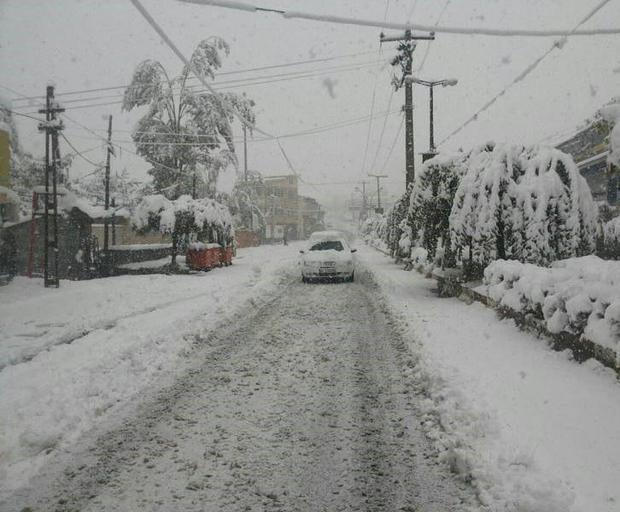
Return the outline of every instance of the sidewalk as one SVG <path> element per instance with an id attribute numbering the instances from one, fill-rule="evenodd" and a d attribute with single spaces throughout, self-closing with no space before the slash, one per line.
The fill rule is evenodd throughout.
<path id="1" fill-rule="evenodd" d="M 521 331 L 509 320 L 499 320 L 494 312 L 477 303 L 468 305 L 454 298 L 438 298 L 433 290 L 437 284 L 414 271 L 406 272 L 387 257 L 371 248 L 362 246 L 359 252 L 360 259 L 373 273 L 390 307 L 409 336 L 411 351 L 420 358 L 415 370 L 429 393 L 424 420 L 429 433 L 456 471 L 466 478 L 473 478 L 483 502 L 493 510 L 540 512 L 619 512 L 620 508 L 620 388 L 613 371 L 591 360 L 581 365 L 571 360 L 569 353 L 552 351 L 541 340 Z"/>

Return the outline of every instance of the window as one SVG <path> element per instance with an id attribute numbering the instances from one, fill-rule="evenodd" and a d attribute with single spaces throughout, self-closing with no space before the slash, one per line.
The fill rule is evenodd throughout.
<path id="1" fill-rule="evenodd" d="M 343 251 L 344 249 L 343 244 L 339 241 L 323 241 L 315 244 L 310 248 L 310 251 L 335 250 L 338 251 Z"/>

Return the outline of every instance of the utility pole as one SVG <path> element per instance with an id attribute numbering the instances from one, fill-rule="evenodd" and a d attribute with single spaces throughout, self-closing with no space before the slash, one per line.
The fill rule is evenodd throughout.
<path id="1" fill-rule="evenodd" d="M 245 124 L 243 126 L 243 133 L 244 155 L 244 180 L 247 184 L 248 179 L 248 175 L 247 156 L 247 128 Z"/>
<path id="2" fill-rule="evenodd" d="M 46 120 L 38 125 L 39 131 L 44 131 L 46 136 L 45 147 L 45 191 L 44 196 L 45 200 L 44 215 L 44 287 L 59 287 L 58 266 L 59 247 L 58 240 L 58 202 L 57 185 L 60 156 L 58 141 L 58 134 L 64 127 L 62 121 L 57 118 L 57 114 L 65 111 L 54 101 L 54 86 L 48 85 L 46 89 L 46 109 L 40 109 L 38 113 L 45 114 Z"/>
<path id="3" fill-rule="evenodd" d="M 104 219 L 104 243 L 103 245 L 106 270 L 108 273 L 109 253 L 109 228 L 108 212 L 110 205 L 110 162 L 112 151 L 111 139 L 112 135 L 112 115 L 109 115 L 108 120 L 108 129 L 107 150 L 105 172 L 105 188 L 104 205 L 106 213 Z"/>
<path id="4" fill-rule="evenodd" d="M 413 182 L 415 175 L 414 127 L 413 122 L 413 95 L 412 84 L 405 81 L 405 77 L 412 75 L 412 54 L 416 47 L 415 40 L 435 40 L 434 31 L 427 35 L 414 36 L 410 30 L 406 30 L 403 36 L 396 36 L 388 37 L 381 33 L 380 36 L 380 42 L 399 42 L 398 47 L 399 54 L 396 55 L 392 61 L 393 66 L 399 65 L 401 72 L 401 77 L 393 77 L 393 84 L 397 90 L 404 86 L 405 88 L 405 126 L 406 130 L 405 139 L 406 173 L 406 188 Z"/>
<path id="5" fill-rule="evenodd" d="M 360 212 L 360 222 L 361 222 L 367 218 L 367 210 L 368 208 L 367 203 L 366 186 L 367 182 L 366 181 L 362 181 L 361 183 L 362 187 L 362 208 Z"/>
<path id="6" fill-rule="evenodd" d="M 376 178 L 377 188 L 377 206 L 375 210 L 375 213 L 380 214 L 384 213 L 383 212 L 383 208 L 381 206 L 380 184 L 380 179 L 385 178 L 387 178 L 387 175 L 376 175 L 370 174 L 367 176 Z"/>

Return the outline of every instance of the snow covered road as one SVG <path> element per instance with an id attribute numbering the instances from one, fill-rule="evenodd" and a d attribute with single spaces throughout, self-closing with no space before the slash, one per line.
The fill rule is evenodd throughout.
<path id="1" fill-rule="evenodd" d="M 198 342 L 190 356 L 193 363 L 175 382 L 142 401 L 135 413 L 95 440 L 85 439 L 66 456 L 61 478 L 52 469 L 11 504 L 16 510 L 26 505 L 35 510 L 209 510 L 226 511 L 259 510 L 344 510 L 463 511 L 473 500 L 472 490 L 455 480 L 422 433 L 416 408 L 419 401 L 412 369 L 414 363 L 389 314 L 381 306 L 374 283 L 363 273 L 354 284 L 303 285 L 296 274 L 283 281 L 268 303 L 241 316 L 236 326 L 221 330 L 204 346 Z"/>

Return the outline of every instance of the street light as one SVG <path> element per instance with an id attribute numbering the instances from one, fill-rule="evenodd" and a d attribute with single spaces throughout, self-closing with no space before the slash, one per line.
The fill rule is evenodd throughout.
<path id="1" fill-rule="evenodd" d="M 405 77 L 405 83 L 414 83 L 429 87 L 430 95 L 430 137 L 428 158 L 423 159 L 425 160 L 431 157 L 435 154 L 434 135 L 433 110 L 433 87 L 440 85 L 444 87 L 457 85 L 458 80 L 453 78 L 434 81 L 423 80 L 413 76 L 409 75 Z"/>

